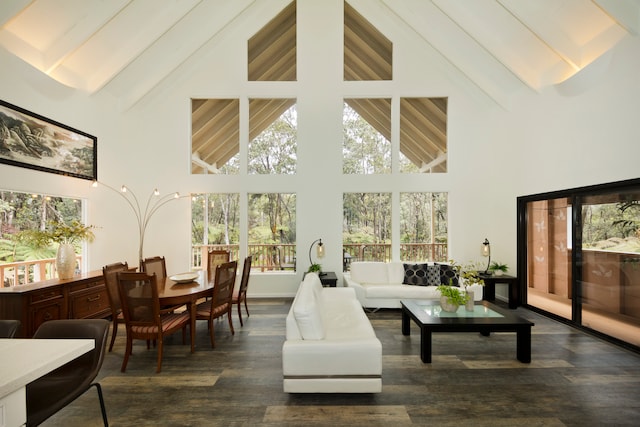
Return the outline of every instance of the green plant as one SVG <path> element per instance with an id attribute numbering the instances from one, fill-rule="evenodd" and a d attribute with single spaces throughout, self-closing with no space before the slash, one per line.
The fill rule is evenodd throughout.
<path id="1" fill-rule="evenodd" d="M 312 263 L 314 264 L 311 264 L 308 270 L 308 272 L 313 272 L 320 273 L 321 271 L 321 264 L 316 263 Z"/>
<path id="2" fill-rule="evenodd" d="M 457 287 L 449 285 L 439 285 L 437 288 L 441 295 L 447 298 L 447 301 L 451 304 L 455 304 L 459 306 L 465 305 L 468 300 L 469 296 L 463 292 Z"/>
<path id="3" fill-rule="evenodd" d="M 506 273 L 508 270 L 508 266 L 505 264 L 500 263 L 496 261 L 494 261 L 490 264 L 489 269 L 489 270 L 494 271 L 498 270 Z"/>
<path id="4" fill-rule="evenodd" d="M 68 225 L 62 222 L 49 222 L 44 230 L 25 230 L 17 234 L 17 239 L 24 244 L 36 249 L 49 247 L 52 243 L 65 244 L 71 244 L 85 240 L 91 242 L 94 240 L 95 236 L 93 232 L 94 226 L 91 225 L 87 226 L 76 220 L 74 220 Z"/>
<path id="5" fill-rule="evenodd" d="M 480 268 L 478 264 L 473 262 L 468 263 L 463 265 L 456 264 L 455 260 L 450 260 L 449 262 L 461 280 L 461 285 L 465 287 L 475 284 L 479 285 L 484 286 L 484 280 L 480 278 L 479 273 Z"/>

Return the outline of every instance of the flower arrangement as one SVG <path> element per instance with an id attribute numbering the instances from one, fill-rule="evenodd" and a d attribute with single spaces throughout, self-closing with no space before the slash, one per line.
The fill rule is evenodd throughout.
<path id="1" fill-rule="evenodd" d="M 91 225 L 85 225 L 75 219 L 69 224 L 59 221 L 53 221 L 49 222 L 44 230 L 24 230 L 18 234 L 18 239 L 27 245 L 36 248 L 45 248 L 49 246 L 53 243 L 64 244 L 73 244 L 77 242 L 84 241 L 92 242 L 95 238 L 93 231 L 95 227 Z"/>

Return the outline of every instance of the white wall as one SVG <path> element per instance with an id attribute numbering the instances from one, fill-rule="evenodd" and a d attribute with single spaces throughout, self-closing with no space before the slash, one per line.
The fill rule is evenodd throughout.
<path id="1" fill-rule="evenodd" d="M 394 43 L 394 82 L 342 82 L 342 0 L 309 0 L 298 3 L 298 82 L 246 83 L 246 40 L 268 20 L 260 8 L 243 16 L 242 25 L 232 25 L 204 51 L 184 64 L 141 101 L 131 107 L 122 102 L 127 90 L 116 80 L 94 96 L 66 88 L 1 50 L 0 98 L 98 137 L 98 179 L 115 187 L 127 183 L 142 200 L 157 186 L 162 192 L 296 192 L 298 199 L 298 274 L 252 275 L 251 295 L 292 295 L 308 265 L 307 250 L 313 239 L 322 238 L 328 254 L 322 262 L 325 270 L 341 271 L 342 192 L 393 192 L 396 198 L 400 191 L 449 191 L 450 256 L 460 262 L 482 259 L 478 251 L 485 236 L 492 242 L 492 258 L 516 267 L 516 196 L 638 177 L 640 127 L 637 123 L 640 104 L 640 39 L 628 37 L 615 48 L 603 71 L 588 74 L 588 85 L 572 89 L 571 97 L 552 86 L 539 92 L 513 93 L 508 109 L 498 106 L 420 40 L 412 37 L 385 16 L 379 16 L 379 26 Z M 299 122 L 298 174 L 294 176 L 222 176 L 189 174 L 190 97 L 240 97 L 243 109 L 250 97 L 297 97 Z M 432 175 L 342 176 L 341 117 L 343 97 L 380 96 L 392 97 L 396 107 L 400 96 L 449 96 L 449 173 Z M 137 265 L 137 230 L 132 212 L 118 194 L 103 188 L 93 189 L 87 181 L 0 165 L 0 188 L 82 197 L 89 199 L 89 222 L 100 227 L 89 254 L 90 270 L 121 259 Z M 190 215 L 188 198 L 164 206 L 151 221 L 146 238 L 145 255 L 165 254 L 170 274 L 189 269 Z M 283 7 L 288 1 L 272 0 L 269 4 Z M 243 130 L 240 137 L 246 142 L 248 134 Z M 246 160 L 246 150 L 241 148 L 241 158 Z M 244 112 L 240 123 L 248 123 Z"/>

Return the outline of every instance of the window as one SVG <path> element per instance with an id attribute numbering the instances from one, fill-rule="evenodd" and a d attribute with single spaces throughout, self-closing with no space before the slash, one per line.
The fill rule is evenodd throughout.
<path id="1" fill-rule="evenodd" d="M 206 259 L 206 252 L 211 249 L 222 249 L 230 251 L 232 259 L 239 259 L 239 202 L 240 198 L 238 193 L 230 193 L 226 194 L 198 194 L 192 195 L 192 254 L 194 266 L 202 266 Z"/>
<path id="2" fill-rule="evenodd" d="M 0 279 L 3 287 L 29 283 L 55 278 L 54 263 L 58 244 L 54 244 L 44 249 L 36 249 L 16 240 L 15 237 L 20 231 L 44 229 L 51 221 L 62 222 L 68 225 L 75 221 L 83 222 L 84 202 L 80 199 L 0 190 Z M 84 248 L 84 243 L 75 243 L 79 261 Z"/>
<path id="3" fill-rule="evenodd" d="M 383 261 L 387 262 L 391 260 L 391 193 L 344 193 L 343 198 L 343 253 L 346 265 L 352 261 Z"/>
<path id="4" fill-rule="evenodd" d="M 239 99 L 192 99 L 191 173 L 196 174 L 239 174 Z"/>
<path id="5" fill-rule="evenodd" d="M 346 99 L 344 104 L 343 117 L 343 174 L 384 174 L 391 173 L 391 99 Z"/>
<path id="6" fill-rule="evenodd" d="M 260 271 L 296 271 L 296 195 L 289 193 L 266 193 L 262 194 L 248 194 L 248 253 L 253 256 L 252 269 L 260 269 Z"/>
<path id="7" fill-rule="evenodd" d="M 442 173 L 447 171 L 447 98 L 400 98 L 400 155 L 399 159 L 401 173 Z"/>
<path id="8" fill-rule="evenodd" d="M 297 116 L 294 99 L 251 99 L 249 103 L 249 133 L 250 141 L 248 151 L 248 174 L 282 174 L 286 175 L 295 174 L 297 162 L 296 152 L 297 136 Z"/>
<path id="9" fill-rule="evenodd" d="M 447 193 L 400 193 L 400 261 L 447 261 L 448 228 L 447 223 Z"/>

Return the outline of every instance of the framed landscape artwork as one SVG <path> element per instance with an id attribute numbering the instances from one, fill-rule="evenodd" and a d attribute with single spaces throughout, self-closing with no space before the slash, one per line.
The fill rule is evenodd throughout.
<path id="1" fill-rule="evenodd" d="M 0 100 L 0 163 L 90 180 L 97 180 L 97 138 L 93 136 L 11 104 Z"/>

